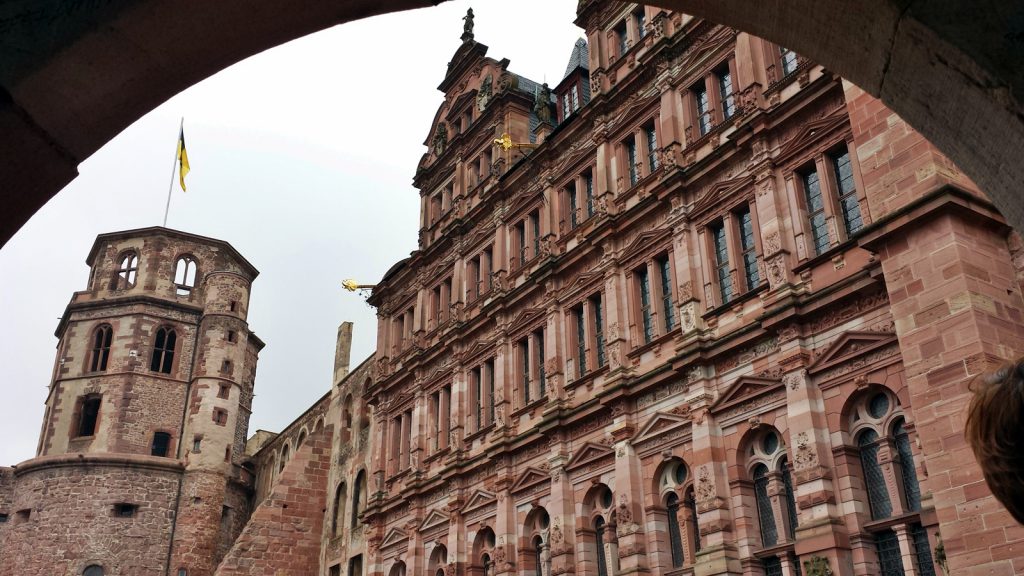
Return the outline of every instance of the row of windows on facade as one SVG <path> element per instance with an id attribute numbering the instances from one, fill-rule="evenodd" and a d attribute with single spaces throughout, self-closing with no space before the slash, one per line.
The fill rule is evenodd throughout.
<path id="1" fill-rule="evenodd" d="M 910 440 L 902 414 L 893 396 L 886 392 L 876 392 L 856 402 L 851 419 L 857 461 L 849 463 L 857 476 L 853 486 L 863 494 L 858 500 L 867 499 L 871 520 L 879 523 L 877 527 L 868 529 L 874 539 L 880 575 L 903 576 L 903 556 L 912 555 L 917 575 L 934 576 L 934 566 L 927 535 L 916 514 L 921 508 L 921 497 Z M 775 549 L 781 545 L 783 551 L 762 558 L 765 574 L 782 574 L 782 554 L 800 574 L 800 565 L 792 550 L 798 526 L 798 513 L 788 453 L 777 430 L 767 429 L 749 441 L 745 464 L 751 487 L 748 496 L 755 510 L 761 549 Z M 667 526 L 670 558 L 673 568 L 679 568 L 693 564 L 701 547 L 699 518 L 692 484 L 685 462 L 674 458 L 662 467 L 657 487 L 662 507 L 656 512 Z M 600 576 L 606 576 L 616 563 L 614 495 L 605 484 L 597 484 L 584 499 L 582 510 L 588 520 L 590 531 L 576 531 L 584 538 L 580 549 L 591 556 L 583 560 Z M 341 483 L 335 495 L 334 528 L 336 536 L 342 519 L 345 488 Z M 531 554 L 541 567 L 548 546 L 539 535 L 533 535 Z M 490 548 L 475 547 L 480 567 L 490 567 Z M 351 527 L 357 527 L 360 497 L 358 490 L 352 500 Z M 911 550 L 901 551 L 897 532 L 906 532 Z M 886 483 L 886 474 L 897 479 L 895 484 Z M 408 438 L 409 430 L 403 427 L 402 438 Z M 899 519 L 895 526 L 890 519 L 895 517 Z"/>
<path id="2" fill-rule="evenodd" d="M 177 342 L 177 335 L 175 329 L 164 327 L 160 327 L 155 334 L 150 362 L 150 371 L 168 374 L 173 372 L 175 351 Z M 112 341 L 113 330 L 111 324 L 102 324 L 93 331 L 92 344 L 87 365 L 89 372 L 102 372 L 107 371 Z M 224 375 L 230 375 L 233 371 L 233 363 L 229 360 L 222 360 L 220 373 Z M 237 332 L 230 330 L 225 333 L 225 339 L 232 344 L 237 341 Z"/>
<path id="3" fill-rule="evenodd" d="M 838 147 L 797 172 L 801 197 L 799 203 L 806 213 L 806 230 L 815 256 L 822 254 L 864 228 L 850 155 L 846 147 Z M 722 217 L 707 225 L 707 258 L 715 271 L 711 280 L 716 286 L 720 304 L 728 303 L 741 294 L 759 287 L 763 280 L 760 276 L 758 262 L 761 251 L 754 200 L 733 207 Z M 510 263 L 513 270 L 541 255 L 541 213 L 536 210 L 512 225 L 511 235 L 512 255 Z M 588 170 L 566 185 L 564 192 L 570 228 L 578 227 L 583 217 L 589 218 L 594 215 L 593 178 Z M 487 246 L 468 260 L 466 266 L 466 301 L 471 302 L 492 290 L 494 279 L 494 255 L 492 246 Z M 453 280 L 450 275 L 432 288 L 429 303 L 429 330 L 442 325 L 449 320 L 453 294 Z M 412 336 L 414 308 L 394 318 L 392 343 L 397 350 L 403 349 Z M 665 300 L 665 321 L 670 329 L 676 324 L 671 310 L 670 267 L 667 256 L 663 261 L 660 281 L 665 285 L 660 294 Z M 636 294 L 643 300 L 645 342 L 649 342 L 652 331 L 650 310 L 651 290 L 645 285 Z M 837 238 L 829 237 L 829 218 L 841 219 L 842 227 Z M 637 276 L 643 284 L 649 275 L 645 271 Z M 656 168 L 656 156 L 651 155 L 652 169 Z M 632 158 L 636 147 L 631 145 L 628 149 Z M 731 274 L 734 267 L 740 272 L 736 275 Z"/>
<path id="4" fill-rule="evenodd" d="M 139 259 L 137 253 L 133 251 L 122 253 L 118 259 L 119 263 L 110 284 L 110 290 L 122 290 L 134 287 L 136 285 L 139 269 Z M 174 283 L 177 295 L 188 295 L 195 286 L 195 281 L 197 270 L 197 261 L 191 256 L 185 255 L 178 258 L 175 266 Z"/>
<path id="5" fill-rule="evenodd" d="M 72 429 L 74 439 L 91 438 L 96 434 L 100 420 L 103 398 L 101 394 L 91 393 L 78 398 L 76 405 L 75 423 Z M 151 445 L 151 456 L 168 457 L 173 437 L 169 432 L 157 431 L 153 435 Z M 229 412 L 222 408 L 214 408 L 212 412 L 212 421 L 219 426 L 226 426 L 229 418 Z M 218 398 L 227 399 L 230 393 L 230 385 L 220 383 L 218 393 Z M 192 452 L 201 453 L 202 435 L 196 435 L 193 440 Z M 225 451 L 225 461 L 230 461 L 230 445 Z"/>

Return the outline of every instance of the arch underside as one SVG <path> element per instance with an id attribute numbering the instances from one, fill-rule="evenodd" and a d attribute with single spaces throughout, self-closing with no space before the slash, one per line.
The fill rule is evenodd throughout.
<path id="1" fill-rule="evenodd" d="M 4 31 L 0 61 L 0 135 L 0 203 L 0 241 L 5 243 L 38 209 L 77 175 L 77 165 L 142 115 L 181 90 L 234 63 L 273 46 L 345 22 L 376 15 L 439 4 L 441 0 L 349 0 L 343 3 L 317 0 L 296 11 L 290 4 L 260 0 L 197 3 L 182 11 L 177 3 L 161 0 L 128 0 L 68 5 L 57 0 L 6 2 L 0 10 Z M 990 196 L 1013 226 L 1024 230 L 1024 204 L 1019 201 L 1018 183 L 1024 182 L 1024 104 L 1024 5 L 1010 0 L 927 2 L 908 0 L 871 0 L 852 7 L 842 0 L 650 0 L 650 4 L 701 16 L 754 34 L 793 49 L 845 77 L 883 101 L 943 151 Z M 224 22 L 245 22 L 245 26 L 224 26 Z"/>

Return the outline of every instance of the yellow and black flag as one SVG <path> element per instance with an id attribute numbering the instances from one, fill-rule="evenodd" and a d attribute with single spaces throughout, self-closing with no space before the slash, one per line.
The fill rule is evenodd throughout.
<path id="1" fill-rule="evenodd" d="M 185 177 L 190 170 L 183 132 L 183 126 L 181 126 L 179 134 L 179 138 L 177 146 L 177 157 L 179 165 L 179 179 L 182 190 L 186 192 Z"/>

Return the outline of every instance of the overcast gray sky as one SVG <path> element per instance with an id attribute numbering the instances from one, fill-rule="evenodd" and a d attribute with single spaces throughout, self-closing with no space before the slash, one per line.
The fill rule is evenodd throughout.
<path id="1" fill-rule="evenodd" d="M 260 356 L 251 432 L 258 428 L 279 431 L 330 388 L 336 327 L 343 320 L 354 321 L 353 366 L 375 350 L 375 312 L 362 299 L 339 288 L 344 277 L 374 283 L 395 262 L 416 248 L 419 203 L 411 182 L 430 123 L 443 97 L 436 89 L 459 42 L 468 1 L 460 0 L 433 8 L 378 17 L 329 29 L 256 55 L 180 93 L 133 124 L 82 164 L 79 177 L 38 212 L 0 252 L 0 359 L 4 414 L 0 421 L 0 466 L 34 457 L 57 340 L 52 334 L 73 292 L 84 288 L 89 274 L 84 260 L 96 234 L 161 224 L 180 117 L 184 116 L 191 172 L 187 178 L 188 194 L 175 190 L 167 226 L 228 241 L 261 271 L 252 291 L 249 324 L 268 345 Z M 474 3 L 476 40 L 490 46 L 489 57 L 511 59 L 510 70 L 553 86 L 560 80 L 574 42 L 584 32 L 573 25 L 575 0 L 491 1 Z"/>

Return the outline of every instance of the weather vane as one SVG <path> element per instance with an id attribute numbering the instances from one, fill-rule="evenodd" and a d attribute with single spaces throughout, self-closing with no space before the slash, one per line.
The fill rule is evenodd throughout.
<path id="1" fill-rule="evenodd" d="M 364 298 L 368 298 L 371 292 L 375 287 L 377 285 L 371 284 L 359 284 L 355 279 L 346 279 L 342 281 L 342 287 L 349 292 L 359 292 Z"/>

